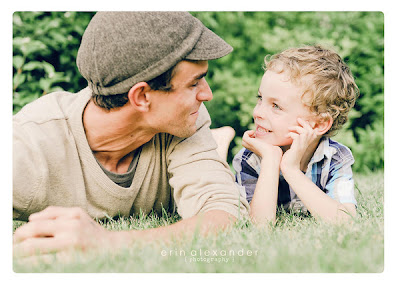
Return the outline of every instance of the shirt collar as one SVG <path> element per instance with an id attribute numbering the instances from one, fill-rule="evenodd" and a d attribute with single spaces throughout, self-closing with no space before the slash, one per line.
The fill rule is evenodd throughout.
<path id="1" fill-rule="evenodd" d="M 333 147 L 330 146 L 329 138 L 324 137 L 322 138 L 321 138 L 320 142 L 311 159 L 309 163 L 309 166 L 313 165 L 315 163 L 322 161 L 325 157 L 327 158 L 331 158 L 337 151 L 337 149 Z"/>

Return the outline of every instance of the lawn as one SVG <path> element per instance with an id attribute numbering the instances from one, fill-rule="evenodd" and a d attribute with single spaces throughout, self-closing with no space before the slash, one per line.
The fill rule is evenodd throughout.
<path id="1" fill-rule="evenodd" d="M 295 272 L 308 273 L 322 272 L 326 273 L 349 273 L 382 272 L 384 268 L 384 213 L 383 209 L 384 185 L 383 172 L 365 175 L 355 174 L 356 196 L 358 203 L 358 216 L 351 224 L 343 225 L 326 224 L 307 216 L 300 216 L 282 212 L 278 214 L 276 225 L 257 228 L 244 222 L 238 222 L 232 230 L 222 232 L 215 236 L 205 237 L 196 236 L 188 241 L 173 242 L 169 244 L 155 243 L 139 245 L 112 253 L 103 253 L 97 254 L 76 252 L 69 263 L 60 262 L 55 259 L 50 263 L 28 263 L 14 258 L 13 266 L 14 272 L 129 272 L 164 273 L 168 272 L 249 273 L 291 273 Z M 173 223 L 178 220 L 179 216 L 166 214 L 160 218 L 153 216 L 124 218 L 104 223 L 104 227 L 115 230 L 142 229 Z M 23 223 L 14 221 L 14 230 Z"/>

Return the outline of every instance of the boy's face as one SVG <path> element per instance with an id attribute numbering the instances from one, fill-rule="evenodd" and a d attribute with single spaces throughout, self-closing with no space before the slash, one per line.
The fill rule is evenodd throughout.
<path id="1" fill-rule="evenodd" d="M 298 126 L 297 118 L 301 118 L 309 121 L 313 118 L 311 113 L 301 100 L 301 96 L 304 92 L 302 87 L 297 86 L 293 84 L 285 73 L 276 73 L 272 71 L 267 71 L 263 76 L 259 90 L 258 98 L 258 102 L 253 111 L 253 116 L 256 128 L 255 137 L 268 143 L 277 146 L 281 146 L 284 151 L 289 148 L 293 140 L 287 136 L 289 132 L 288 128 L 292 126 Z"/>

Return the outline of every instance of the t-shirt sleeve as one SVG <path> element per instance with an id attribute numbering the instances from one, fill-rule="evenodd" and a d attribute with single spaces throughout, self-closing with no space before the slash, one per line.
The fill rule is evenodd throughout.
<path id="1" fill-rule="evenodd" d="M 357 205 L 354 192 L 354 182 L 352 168 L 352 164 L 355 162 L 353 157 L 350 152 L 345 159 L 336 160 L 332 160 L 329 172 L 327 183 L 325 187 L 325 192 L 332 198 L 341 203 L 351 203 Z"/>
<path id="2" fill-rule="evenodd" d="M 227 212 L 236 217 L 245 216 L 247 217 L 249 208 L 247 201 L 241 196 L 238 189 L 235 184 L 233 175 L 229 168 L 228 164 L 221 159 L 216 151 L 217 145 L 213 138 L 209 127 L 211 122 L 209 115 L 203 104 L 200 109 L 199 116 L 197 123 L 197 133 L 186 139 L 174 137 L 173 141 L 170 145 L 167 154 L 167 158 L 169 181 L 173 191 L 174 200 L 176 204 L 178 213 L 182 218 L 186 218 L 194 216 L 201 212 L 206 212 L 212 210 L 222 210 Z"/>

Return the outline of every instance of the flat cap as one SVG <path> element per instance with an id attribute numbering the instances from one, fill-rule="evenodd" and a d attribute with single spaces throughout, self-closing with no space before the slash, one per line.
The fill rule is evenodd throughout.
<path id="1" fill-rule="evenodd" d="M 94 93 L 100 95 L 110 95 L 126 93 L 134 85 L 139 82 L 151 80 L 165 72 L 182 60 L 210 60 L 219 58 L 228 54 L 233 50 L 231 46 L 205 26 L 188 12 L 98 12 L 91 20 L 83 36 L 77 57 L 77 65 L 80 72 Z"/>

